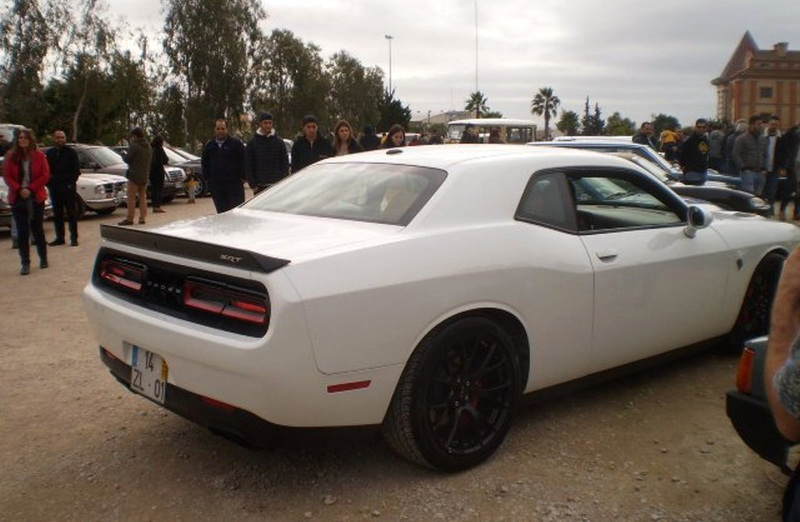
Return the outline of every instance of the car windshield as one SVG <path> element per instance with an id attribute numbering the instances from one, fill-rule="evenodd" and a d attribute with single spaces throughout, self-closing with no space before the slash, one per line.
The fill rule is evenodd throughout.
<path id="1" fill-rule="evenodd" d="M 667 172 L 659 165 L 643 157 L 633 153 L 625 152 L 610 153 L 611 154 L 625 159 L 645 169 L 646 170 L 662 182 L 669 184 L 674 183 L 669 177 Z"/>
<path id="2" fill-rule="evenodd" d="M 124 161 L 120 155 L 109 148 L 101 147 L 95 147 L 90 149 L 90 153 L 93 160 L 98 163 L 102 167 L 106 167 L 117 164 L 124 163 Z"/>
<path id="3" fill-rule="evenodd" d="M 272 188 L 245 204 L 245 208 L 258 210 L 405 226 L 409 223 L 435 192 L 447 176 L 446 172 L 435 169 L 411 166 L 362 163 L 331 163 L 314 165 Z"/>
<path id="4" fill-rule="evenodd" d="M 162 147 L 167 156 L 169 164 L 177 164 L 184 163 L 189 160 L 185 157 L 177 153 L 171 149 L 167 147 Z"/>
<path id="5" fill-rule="evenodd" d="M 167 149 L 173 153 L 184 158 L 184 162 L 186 160 L 196 161 L 201 159 L 200 157 L 178 148 L 169 147 L 165 147 L 165 151 Z"/>

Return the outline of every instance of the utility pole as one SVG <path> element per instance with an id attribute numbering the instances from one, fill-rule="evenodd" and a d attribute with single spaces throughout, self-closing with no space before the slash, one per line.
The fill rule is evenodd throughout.
<path id="1" fill-rule="evenodd" d="M 384 36 L 389 41 L 389 89 L 388 91 L 391 96 L 392 90 L 392 44 L 393 36 L 388 34 Z"/>

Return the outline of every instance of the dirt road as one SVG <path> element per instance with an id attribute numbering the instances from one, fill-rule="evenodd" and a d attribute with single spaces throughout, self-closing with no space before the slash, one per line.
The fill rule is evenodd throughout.
<path id="1" fill-rule="evenodd" d="M 297 520 L 532 521 L 776 521 L 785 477 L 753 454 L 737 438 L 724 413 L 724 392 L 731 386 L 737 358 L 723 353 L 708 353 L 523 410 L 498 454 L 482 467 L 456 475 L 441 475 L 407 463 L 393 455 L 372 430 L 305 433 L 273 452 L 252 452 L 225 441 L 123 389 L 103 367 L 82 310 L 81 291 L 88 279 L 99 241 L 99 224 L 122 220 L 122 210 L 109 217 L 90 216 L 80 222 L 81 245 L 50 248 L 50 269 L 40 271 L 34 261 L 31 276 L 18 276 L 19 262 L 7 232 L 0 232 L 0 269 L 3 343 L 0 387 L 0 519 L 9 521 L 176 520 L 293 521 Z M 149 217 L 147 227 L 214 212 L 209 198 L 190 206 L 180 199 L 165 207 L 167 213 Z M 52 240 L 52 223 L 45 230 Z"/>

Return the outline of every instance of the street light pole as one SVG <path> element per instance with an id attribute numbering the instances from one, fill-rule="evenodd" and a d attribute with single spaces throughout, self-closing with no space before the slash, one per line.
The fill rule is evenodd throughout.
<path id="1" fill-rule="evenodd" d="M 387 34 L 385 37 L 389 43 L 389 93 L 391 96 L 392 90 L 392 44 L 393 36 Z"/>

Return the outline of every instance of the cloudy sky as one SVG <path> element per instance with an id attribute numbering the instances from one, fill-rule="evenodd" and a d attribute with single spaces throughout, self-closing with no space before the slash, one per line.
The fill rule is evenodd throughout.
<path id="1" fill-rule="evenodd" d="M 800 0 L 672 0 L 667 2 L 611 0 L 403 0 L 397 2 L 365 0 L 261 0 L 269 18 L 262 24 L 265 33 L 277 28 L 287 29 L 304 41 L 319 45 L 325 58 L 344 49 L 367 66 L 379 66 L 389 76 L 389 35 L 391 35 L 392 81 L 397 97 L 410 106 L 414 119 L 452 109 L 459 110 L 476 86 L 476 4 L 477 8 L 477 87 L 487 96 L 490 109 L 500 111 L 507 117 L 530 118 L 530 101 L 539 87 L 552 86 L 564 109 L 582 113 L 586 97 L 599 104 L 605 118 L 616 111 L 638 123 L 659 112 L 676 116 L 686 125 L 698 117 L 715 116 L 716 93 L 709 82 L 720 74 L 747 29 L 761 49 L 769 49 L 777 42 L 788 41 L 790 50 L 800 50 Z M 131 25 L 158 31 L 164 19 L 160 0 L 109 0 L 111 11 L 127 18 Z"/>

